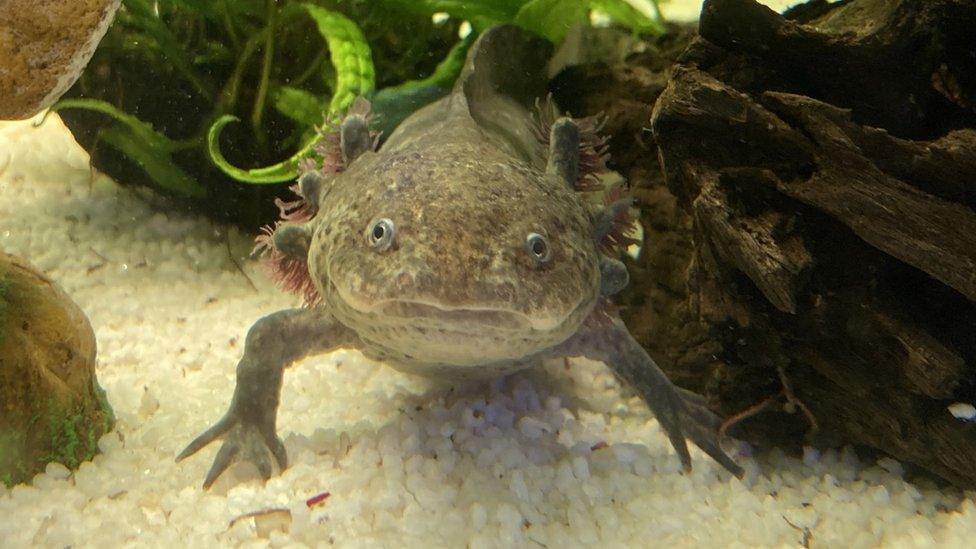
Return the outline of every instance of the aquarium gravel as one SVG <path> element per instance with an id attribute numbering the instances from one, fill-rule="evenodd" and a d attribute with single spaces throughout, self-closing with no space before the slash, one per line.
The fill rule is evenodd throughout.
<path id="1" fill-rule="evenodd" d="M 262 315 L 294 304 L 247 258 L 252 236 L 196 217 L 155 211 L 150 197 L 89 170 L 87 157 L 54 115 L 38 129 L 29 122 L 0 124 L 0 248 L 29 260 L 63 286 L 89 316 L 98 338 L 98 377 L 118 418 L 116 430 L 99 440 L 100 454 L 74 472 L 53 463 L 29 485 L 0 489 L 0 547 L 245 546 L 579 547 L 890 546 L 968 546 L 976 533 L 975 494 L 938 488 L 930 481 L 906 482 L 902 465 L 891 459 L 863 460 L 850 449 L 805 452 L 800 458 L 776 450 L 753 457 L 740 445 L 738 461 L 748 470 L 744 480 L 735 479 L 696 449 L 694 470 L 686 475 L 656 421 L 638 399 L 625 396 L 604 365 L 587 361 L 554 362 L 543 369 L 499 380 L 452 387 L 402 374 L 345 350 L 296 364 L 286 374 L 277 426 L 290 456 L 291 467 L 264 483 L 251 465 L 235 465 L 207 492 L 200 485 L 217 445 L 177 465 L 173 456 L 226 410 L 246 329 Z"/>

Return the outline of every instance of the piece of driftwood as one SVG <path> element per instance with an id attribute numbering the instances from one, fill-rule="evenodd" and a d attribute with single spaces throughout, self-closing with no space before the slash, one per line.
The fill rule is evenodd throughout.
<path id="1" fill-rule="evenodd" d="M 760 412 L 727 425 L 729 433 L 760 444 L 851 443 L 876 449 L 966 487 L 976 487 L 976 432 L 946 410 L 954 402 L 976 402 L 976 41 L 976 3 L 960 0 L 853 0 L 836 4 L 814 0 L 781 16 L 751 0 L 707 0 L 697 36 L 690 39 L 672 68 L 662 69 L 660 51 L 627 59 L 628 68 L 588 66 L 553 83 L 580 115 L 609 109 L 616 165 L 633 183 L 647 234 L 643 256 L 631 266 L 632 288 L 621 297 L 622 313 L 635 334 L 677 383 L 706 394 L 721 412 L 729 417 L 766 401 Z M 573 95 L 573 81 L 588 93 Z M 628 111 L 606 105 L 630 105 Z"/>

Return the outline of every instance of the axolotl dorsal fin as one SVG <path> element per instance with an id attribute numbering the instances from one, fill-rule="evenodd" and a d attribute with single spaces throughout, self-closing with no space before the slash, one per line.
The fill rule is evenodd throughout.
<path id="1" fill-rule="evenodd" d="M 513 25 L 502 25 L 487 29 L 476 40 L 469 50 L 464 66 L 449 95 L 418 110 L 398 125 L 381 147 L 384 152 L 393 152 L 427 142 L 431 134 L 437 134 L 466 119 L 485 129 L 487 133 L 509 142 L 513 153 L 534 163 L 544 162 L 543 153 L 535 136 L 532 112 L 536 103 L 546 95 L 547 79 L 547 64 L 553 52 L 552 44 L 543 38 Z"/>
<path id="2" fill-rule="evenodd" d="M 546 39 L 513 25 L 500 25 L 484 31 L 470 49 L 464 66 L 455 85 L 454 93 L 462 93 L 467 101 L 471 114 L 480 121 L 487 121 L 495 118 L 495 114 L 506 105 L 515 104 L 525 109 L 532 109 L 539 98 L 545 97 L 547 90 L 547 65 L 552 55 L 553 47 Z"/>
<path id="3" fill-rule="evenodd" d="M 546 39 L 513 25 L 504 25 L 491 28 L 482 33 L 472 47 L 454 89 L 455 100 L 463 98 L 470 116 L 481 126 L 506 136 L 524 150 L 531 150 L 538 147 L 532 117 L 527 115 L 547 92 L 547 65 L 552 55 L 553 47 Z"/>

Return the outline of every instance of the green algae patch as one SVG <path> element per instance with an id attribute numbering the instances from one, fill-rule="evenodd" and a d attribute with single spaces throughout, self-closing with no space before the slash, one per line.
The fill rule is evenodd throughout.
<path id="1" fill-rule="evenodd" d="M 66 404 L 53 399 L 41 407 L 44 412 L 27 418 L 4 418 L 0 423 L 0 481 L 9 486 L 28 481 L 37 473 L 43 471 L 48 463 L 55 462 L 60 463 L 71 469 L 75 469 L 83 462 L 91 459 L 98 451 L 97 443 L 100 437 L 114 427 L 114 413 L 103 396 L 95 400 L 96 406 L 78 402 Z M 95 386 L 95 391 L 104 394 L 100 387 Z"/>
<path id="2" fill-rule="evenodd" d="M 46 423 L 47 444 L 48 452 L 39 458 L 43 463 L 58 462 L 71 469 L 77 468 L 81 463 L 90 459 L 98 452 L 97 440 L 114 426 L 114 415 L 104 395 L 104 391 L 96 385 L 92 388 L 95 392 L 95 406 L 85 405 L 73 405 L 66 406 L 54 401 L 50 402 L 47 408 Z"/>

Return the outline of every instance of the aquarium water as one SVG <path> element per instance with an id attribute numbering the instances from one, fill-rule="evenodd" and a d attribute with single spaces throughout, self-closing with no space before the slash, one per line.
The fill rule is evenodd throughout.
<path id="1" fill-rule="evenodd" d="M 976 495 L 923 480 L 906 480 L 903 465 L 890 458 L 862 458 L 853 448 L 805 449 L 801 458 L 775 450 L 756 455 L 745 442 L 728 448 L 746 473 L 737 479 L 697 448 L 691 448 L 694 468 L 685 474 L 668 438 L 642 401 L 622 388 L 603 364 L 583 359 L 553 360 L 544 367 L 485 382 L 444 383 L 397 372 L 349 348 L 301 361 L 285 373 L 277 425 L 289 457 L 289 467 L 265 481 L 251 463 L 234 463 L 207 491 L 200 486 L 219 445 L 208 446 L 190 460 L 174 460 L 189 441 L 223 415 L 231 396 L 247 329 L 261 316 L 300 304 L 296 297 L 280 292 L 249 254 L 254 235 L 194 214 L 156 207 L 149 191 L 121 186 L 89 166 L 88 156 L 54 114 L 39 126 L 39 119 L 0 123 L 0 249 L 28 260 L 63 287 L 88 315 L 98 340 L 97 375 L 117 418 L 115 428 L 98 440 L 99 454 L 73 471 L 56 462 L 25 484 L 0 488 L 0 547 L 558 547 L 968 547 L 976 535 Z M 671 19 L 694 19 L 701 3 L 670 0 L 661 9 Z M 793 2 L 766 2 L 780 9 Z"/>

